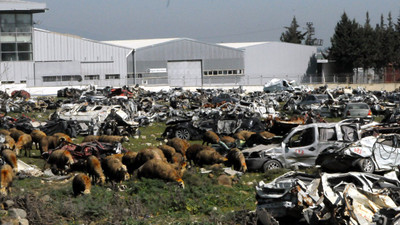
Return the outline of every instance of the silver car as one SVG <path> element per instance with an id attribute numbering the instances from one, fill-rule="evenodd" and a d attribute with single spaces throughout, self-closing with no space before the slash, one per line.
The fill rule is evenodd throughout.
<path id="1" fill-rule="evenodd" d="M 372 112 L 368 104 L 362 102 L 358 102 L 356 103 L 348 103 L 345 108 L 343 112 L 343 116 L 346 118 L 363 118 L 372 119 Z"/>

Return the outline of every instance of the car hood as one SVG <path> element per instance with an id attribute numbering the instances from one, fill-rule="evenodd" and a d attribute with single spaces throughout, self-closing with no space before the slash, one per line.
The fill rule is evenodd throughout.
<path id="1" fill-rule="evenodd" d="M 281 146 L 280 144 L 276 144 L 264 145 L 261 144 L 254 147 L 243 150 L 243 154 L 250 154 L 255 152 L 259 152 L 262 151 L 266 153 L 274 153 L 278 152 L 278 151 L 276 150 L 281 148 Z"/>

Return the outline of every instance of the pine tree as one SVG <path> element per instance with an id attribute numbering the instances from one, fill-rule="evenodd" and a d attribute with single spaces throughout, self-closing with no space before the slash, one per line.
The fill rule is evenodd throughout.
<path id="1" fill-rule="evenodd" d="M 304 40 L 304 35 L 305 37 L 306 33 L 301 33 L 303 32 L 296 30 L 300 27 L 299 26 L 295 17 L 296 16 L 294 16 L 290 26 L 284 28 L 288 30 L 282 33 L 280 39 L 282 42 L 286 42 L 300 44 L 302 43 L 302 40 Z"/>
<path id="2" fill-rule="evenodd" d="M 341 68 L 340 68 L 342 72 L 351 73 L 355 67 L 361 66 L 361 62 L 358 59 L 361 52 L 361 36 L 360 27 L 358 23 L 354 20 L 351 21 L 347 16 L 348 15 L 344 12 L 340 20 L 337 24 L 335 28 L 335 32 L 331 40 L 331 45 L 329 57 L 330 59 L 334 59 Z"/>

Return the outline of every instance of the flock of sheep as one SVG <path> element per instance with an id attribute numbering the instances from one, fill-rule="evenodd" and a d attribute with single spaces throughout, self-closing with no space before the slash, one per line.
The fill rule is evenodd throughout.
<path id="1" fill-rule="evenodd" d="M 208 131 L 204 133 L 203 144 L 191 144 L 184 139 L 176 138 L 169 139 L 167 143 L 154 147 L 150 147 L 137 152 L 129 150 L 125 153 L 109 155 L 103 158 L 92 155 L 86 158 L 83 162 L 79 162 L 83 168 L 73 179 L 72 183 L 74 195 L 90 193 L 91 185 L 102 185 L 109 182 L 113 185 L 129 179 L 135 175 L 138 179 L 142 177 L 160 179 L 175 182 L 184 189 L 184 182 L 182 178 L 187 166 L 197 166 L 201 167 L 205 165 L 229 166 L 238 171 L 245 172 L 247 169 L 244 157 L 240 150 L 236 148 L 228 149 L 226 154 L 222 155 L 207 144 L 231 144 L 235 142 L 235 139 L 246 140 L 255 132 L 242 131 L 234 135 L 234 137 L 220 137 L 212 131 Z M 72 139 L 67 135 L 63 133 L 58 133 L 48 136 L 43 132 L 39 130 L 35 130 L 28 134 L 14 128 L 8 130 L 0 129 L 0 134 L 5 137 L 5 141 L 2 146 L 1 155 L 5 163 L 0 169 L 0 194 L 5 195 L 10 192 L 10 187 L 13 179 L 18 171 L 17 157 L 24 151 L 25 155 L 30 157 L 33 144 L 40 150 L 41 155 L 47 162 L 45 168 L 51 167 L 53 171 L 57 171 L 63 174 L 73 171 L 74 165 L 77 161 L 68 149 L 59 147 L 72 143 Z M 93 142 L 93 141 L 110 143 L 130 141 L 127 137 L 121 136 L 86 136 L 82 142 Z"/>

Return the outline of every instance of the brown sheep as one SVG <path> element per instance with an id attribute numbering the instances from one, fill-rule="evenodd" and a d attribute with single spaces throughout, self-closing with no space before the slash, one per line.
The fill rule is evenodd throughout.
<path id="1" fill-rule="evenodd" d="M 233 182 L 232 177 L 225 174 L 221 174 L 223 175 L 220 175 L 217 179 L 218 184 L 224 186 L 228 187 L 232 187 Z"/>
<path id="2" fill-rule="evenodd" d="M 19 155 L 20 152 L 23 148 L 25 151 L 25 155 L 26 157 L 29 150 L 29 157 L 31 157 L 32 141 L 32 140 L 31 136 L 27 134 L 24 134 L 20 136 L 16 144 L 15 145 L 15 150 L 17 155 Z"/>
<path id="3" fill-rule="evenodd" d="M 15 141 L 11 136 L 7 135 L 6 137 L 5 135 L 5 142 L 3 144 L 2 148 L 5 149 L 9 149 L 13 150 L 15 147 L 16 142 Z"/>
<path id="4" fill-rule="evenodd" d="M 250 137 L 251 135 L 256 133 L 257 132 L 253 132 L 245 130 L 242 130 L 238 132 L 233 135 L 234 138 L 237 139 L 247 141 Z"/>
<path id="5" fill-rule="evenodd" d="M 26 133 L 24 133 L 24 132 L 15 128 L 11 128 L 10 130 L 9 128 L 10 134 L 10 135 L 15 141 L 16 142 L 17 142 L 20 136 Z"/>
<path id="6" fill-rule="evenodd" d="M 161 179 L 169 181 L 174 181 L 178 182 L 181 187 L 184 188 L 184 182 L 181 175 L 180 171 L 177 170 L 170 164 L 161 160 L 155 159 L 153 159 L 148 161 L 144 164 L 138 169 L 138 178 L 144 177 L 147 178 L 154 178 Z"/>
<path id="7" fill-rule="evenodd" d="M 11 186 L 13 179 L 13 172 L 11 166 L 7 164 L 4 164 L 0 169 L 0 194 L 3 196 L 7 196 L 7 194 L 11 192 Z"/>
<path id="8" fill-rule="evenodd" d="M 135 160 L 134 169 L 136 169 L 138 168 L 146 162 L 152 159 L 158 159 L 167 162 L 167 161 L 163 153 L 160 149 L 156 148 L 152 147 L 154 148 L 149 148 L 141 150 L 138 153 Z"/>
<path id="9" fill-rule="evenodd" d="M 209 143 L 214 144 L 218 144 L 220 141 L 220 139 L 218 135 L 214 132 L 210 130 L 208 131 L 206 131 L 203 136 L 203 143 L 201 144 L 205 145 L 204 144 L 208 145 Z"/>
<path id="10" fill-rule="evenodd" d="M 169 139 L 167 143 L 167 145 L 168 145 L 174 148 L 176 151 L 177 152 L 181 153 L 185 158 L 186 156 L 186 151 L 189 147 L 190 145 L 187 140 L 182 139 L 175 137 L 176 138 Z"/>
<path id="11" fill-rule="evenodd" d="M 6 149 L 1 152 L 1 155 L 5 162 L 11 166 L 14 173 L 15 175 L 18 171 L 18 168 L 17 157 L 15 152 L 11 150 Z"/>
<path id="12" fill-rule="evenodd" d="M 44 137 L 48 136 L 42 131 L 35 129 L 37 130 L 33 130 L 30 134 L 32 138 L 32 142 L 36 144 L 35 145 L 36 149 L 39 149 L 40 140 Z"/>
<path id="13" fill-rule="evenodd" d="M 105 159 L 109 159 L 114 158 L 120 160 L 122 163 L 123 154 L 112 154 L 106 157 L 105 158 Z"/>
<path id="14" fill-rule="evenodd" d="M 176 165 L 180 165 L 185 162 L 185 160 L 182 154 L 180 153 L 175 153 L 172 157 L 171 163 Z"/>
<path id="15" fill-rule="evenodd" d="M 235 138 L 228 136 L 223 136 L 222 138 L 221 136 L 221 141 L 228 145 L 236 143 L 235 142 Z"/>
<path id="16" fill-rule="evenodd" d="M 247 139 L 244 146 L 247 147 L 253 147 L 254 145 L 258 145 L 262 144 L 267 145 L 272 143 L 272 142 L 271 138 L 275 136 L 276 135 L 267 131 L 263 131 L 263 132 L 256 133 L 251 135 L 249 139 Z"/>
<path id="17" fill-rule="evenodd" d="M 50 150 L 53 149 L 54 149 L 60 145 L 58 138 L 54 136 L 46 136 L 42 138 L 39 143 L 39 147 L 41 154 L 46 153 Z"/>
<path id="18" fill-rule="evenodd" d="M 221 155 L 216 151 L 212 149 L 204 149 L 197 153 L 195 160 L 195 164 L 199 166 L 207 165 L 211 165 L 224 162 L 227 161 L 227 158 L 226 158 Z"/>
<path id="19" fill-rule="evenodd" d="M 87 135 L 89 136 L 85 136 L 82 142 L 82 143 L 87 142 L 89 142 L 98 141 L 100 136 L 92 135 Z"/>
<path id="20" fill-rule="evenodd" d="M 115 136 L 107 135 L 103 135 L 99 137 L 98 141 L 101 142 L 112 143 L 119 142 L 117 143 L 129 142 L 129 138 L 126 136 Z"/>
<path id="21" fill-rule="evenodd" d="M 107 158 L 109 159 L 104 159 L 102 164 L 104 171 L 104 175 L 106 176 L 107 180 L 113 183 L 114 181 L 120 183 L 125 180 L 129 179 L 129 175 L 126 166 L 122 164 L 122 163 L 119 159 L 115 158 Z"/>
<path id="22" fill-rule="evenodd" d="M 74 164 L 74 160 L 71 154 L 68 150 L 59 149 L 52 152 L 51 153 L 47 161 L 47 164 L 51 165 L 52 169 L 63 174 Z"/>
<path id="23" fill-rule="evenodd" d="M 173 156 L 176 152 L 174 148 L 168 145 L 164 145 L 166 144 L 158 146 L 159 149 L 161 149 L 168 162 L 172 162 L 172 158 Z"/>
<path id="24" fill-rule="evenodd" d="M 210 147 L 199 144 L 194 144 L 192 145 L 187 149 L 186 154 L 186 158 L 188 161 L 190 163 L 195 160 L 197 153 L 204 149 L 208 148 L 212 148 Z"/>
<path id="25" fill-rule="evenodd" d="M 100 160 L 95 156 L 92 155 L 88 157 L 86 161 L 86 169 L 92 179 L 93 182 L 96 183 L 104 184 L 105 182 L 105 178 L 102 167 L 101 166 Z"/>
<path id="26" fill-rule="evenodd" d="M 0 129 L 0 134 L 6 136 L 8 135 L 9 137 L 11 133 L 9 133 L 11 132 L 5 129 Z"/>
<path id="27" fill-rule="evenodd" d="M 226 156 L 228 160 L 227 163 L 229 165 L 233 165 L 235 171 L 236 170 L 241 172 L 245 172 L 247 171 L 247 167 L 243 153 L 238 149 L 237 148 L 233 148 L 228 152 L 227 156 Z"/>
<path id="28" fill-rule="evenodd" d="M 85 194 L 90 194 L 91 188 L 91 181 L 90 177 L 85 174 L 81 173 L 80 173 L 74 177 L 72 184 L 73 191 L 75 196 L 82 194 L 87 195 Z"/>
<path id="29" fill-rule="evenodd" d="M 137 152 L 129 151 L 124 154 L 122 158 L 122 163 L 127 167 L 128 173 L 132 175 L 134 171 L 135 167 L 134 167 L 137 154 L 138 154 Z"/>
<path id="30" fill-rule="evenodd" d="M 64 133 L 56 133 L 51 136 L 53 136 L 57 137 L 57 142 L 61 143 L 62 141 L 66 141 L 72 143 L 72 140 L 70 136 Z"/>

